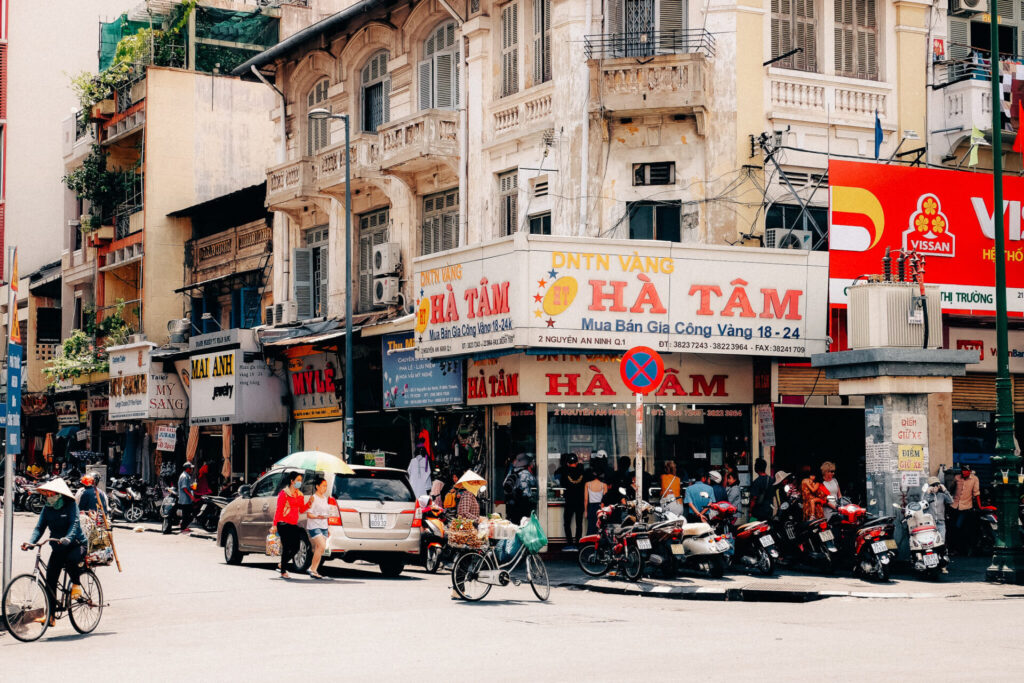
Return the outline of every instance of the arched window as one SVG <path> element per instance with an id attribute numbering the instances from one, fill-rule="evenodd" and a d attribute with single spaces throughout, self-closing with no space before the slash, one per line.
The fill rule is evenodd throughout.
<path id="1" fill-rule="evenodd" d="M 450 21 L 442 24 L 432 32 L 424 44 L 424 59 L 419 63 L 418 70 L 419 105 L 420 109 L 448 109 L 457 108 L 459 101 L 459 54 L 457 43 L 455 21 Z"/>
<path id="2" fill-rule="evenodd" d="M 330 123 L 329 119 L 313 120 L 307 117 L 306 121 L 307 129 L 307 135 L 306 156 L 312 156 L 330 145 Z M 322 79 L 308 92 L 306 112 L 319 108 L 330 108 L 327 104 L 329 83 L 328 79 Z"/>
<path id="3" fill-rule="evenodd" d="M 363 132 L 375 133 L 379 126 L 389 121 L 390 97 L 390 79 L 387 72 L 388 51 L 380 51 L 372 56 L 365 64 L 361 71 L 362 115 Z"/>

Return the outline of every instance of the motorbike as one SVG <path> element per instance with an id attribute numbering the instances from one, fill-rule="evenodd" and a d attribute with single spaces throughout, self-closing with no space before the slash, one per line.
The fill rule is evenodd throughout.
<path id="1" fill-rule="evenodd" d="M 835 569 L 838 549 L 835 540 L 834 533 L 825 519 L 820 518 L 804 521 L 802 517 L 802 510 L 799 491 L 792 485 L 786 485 L 783 490 L 787 497 L 780 505 L 771 523 L 771 531 L 778 548 L 780 562 L 792 565 L 800 565 L 825 573 L 832 573 Z"/>
<path id="2" fill-rule="evenodd" d="M 928 503 L 924 501 L 911 502 L 905 507 L 894 503 L 894 508 L 902 513 L 904 524 L 908 530 L 911 565 L 915 571 L 932 580 L 937 579 L 949 561 L 944 540 L 937 529 L 933 515 L 928 512 Z"/>
<path id="3" fill-rule="evenodd" d="M 976 541 L 973 551 L 982 556 L 990 555 L 995 546 L 995 542 L 998 532 L 997 507 L 988 505 L 986 506 L 981 506 L 978 511 Z"/>
<path id="4" fill-rule="evenodd" d="M 165 495 L 161 503 L 160 512 L 162 519 L 161 528 L 162 534 L 170 534 L 178 521 L 179 515 L 176 505 L 177 505 L 178 495 L 175 487 L 167 487 Z"/>
<path id="5" fill-rule="evenodd" d="M 193 523 L 208 532 L 215 532 L 218 525 L 221 512 L 230 502 L 230 498 L 209 495 L 202 496 L 196 504 L 197 511 Z"/>
<path id="6" fill-rule="evenodd" d="M 855 576 L 882 582 L 887 581 L 897 546 L 894 537 L 894 517 L 868 518 L 866 509 L 854 503 L 847 498 L 842 498 L 836 507 L 837 514 L 833 515 L 829 523 L 830 528 L 838 538 L 839 553 L 838 564 L 851 567 Z"/>
<path id="7" fill-rule="evenodd" d="M 440 507 L 434 505 L 429 495 L 424 494 L 418 498 L 418 507 L 422 515 L 422 526 L 420 556 L 425 570 L 429 573 L 435 573 L 447 565 L 458 559 L 460 551 L 447 543 L 446 522 L 451 514 Z"/>
<path id="8" fill-rule="evenodd" d="M 598 533 L 582 537 L 579 542 L 578 563 L 581 569 L 590 576 L 601 576 L 614 569 L 630 581 L 638 581 L 643 573 L 645 562 L 643 552 L 652 550 L 651 539 L 645 527 L 634 531 L 634 527 L 616 523 L 616 517 L 623 518 L 629 514 L 629 506 L 619 504 L 600 507 L 597 514 Z"/>
<path id="9" fill-rule="evenodd" d="M 657 522 L 650 527 L 650 536 L 654 546 L 654 552 L 664 558 L 662 566 L 662 575 L 666 578 L 673 578 L 681 571 L 694 572 L 719 579 L 724 573 L 727 562 L 725 555 L 730 548 L 728 538 L 715 532 L 711 525 L 705 522 L 689 523 L 683 515 L 659 507 L 654 509 Z"/>
<path id="10" fill-rule="evenodd" d="M 134 524 L 142 520 L 146 513 L 146 509 L 143 502 L 142 485 L 133 477 L 111 479 L 108 489 L 108 498 L 113 516 L 121 516 L 127 523 Z"/>
<path id="11" fill-rule="evenodd" d="M 709 523 L 718 535 L 730 544 L 730 549 L 724 555 L 730 566 L 746 570 L 758 569 L 764 576 L 773 574 L 778 555 L 770 525 L 766 522 L 750 522 L 738 527 L 733 531 L 737 513 L 736 507 L 727 502 L 717 502 L 709 505 L 705 513 Z"/>

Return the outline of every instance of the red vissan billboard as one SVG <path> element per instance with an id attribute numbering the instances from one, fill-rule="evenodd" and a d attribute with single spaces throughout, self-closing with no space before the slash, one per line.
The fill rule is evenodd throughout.
<path id="1" fill-rule="evenodd" d="M 847 289 L 857 276 L 881 273 L 886 248 L 896 251 L 904 247 L 926 255 L 925 282 L 941 285 L 943 311 L 951 314 L 994 315 L 994 224 L 991 174 L 844 161 L 829 162 L 830 205 L 830 305 L 844 307 L 848 300 Z M 1024 240 L 1021 235 L 1024 212 L 1024 177 L 1004 177 L 1003 228 L 1005 232 L 1008 310 L 1011 316 L 1024 316 Z M 892 266 L 896 273 L 895 257 Z"/>

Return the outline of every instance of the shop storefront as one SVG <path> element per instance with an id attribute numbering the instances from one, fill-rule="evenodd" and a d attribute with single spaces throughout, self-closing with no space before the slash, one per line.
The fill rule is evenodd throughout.
<path id="1" fill-rule="evenodd" d="M 560 469 L 567 454 L 575 454 L 593 470 L 604 470 L 611 482 L 636 463 L 634 398 L 618 373 L 621 353 L 638 344 L 660 350 L 667 366 L 661 385 L 645 400 L 645 496 L 658 498 L 661 474 L 670 460 L 683 480 L 711 467 L 736 467 L 742 485 L 748 483 L 753 459 L 758 455 L 753 358 L 802 358 L 825 350 L 827 260 L 823 254 L 791 251 L 694 247 L 653 242 L 567 239 L 519 234 L 512 238 L 417 260 L 416 356 L 429 359 L 466 358 L 466 404 L 488 407 L 488 430 L 492 435 L 490 488 L 500 497 L 502 480 L 518 453 L 536 454 L 540 516 L 551 539 L 561 538 L 564 501 Z"/>
<path id="2" fill-rule="evenodd" d="M 149 341 L 110 348 L 110 377 L 107 401 L 109 418 L 112 423 L 123 426 L 118 429 L 120 456 L 107 461 L 108 469 L 112 476 L 137 474 L 147 481 L 156 481 L 161 471 L 165 454 L 156 448 L 157 429 L 162 425 L 177 427 L 182 425 L 187 413 L 189 402 L 177 373 L 165 371 L 163 361 L 153 360 L 153 351 L 157 346 Z"/>
<path id="3" fill-rule="evenodd" d="M 275 375 L 259 350 L 255 332 L 248 329 L 232 329 L 214 333 L 194 336 L 190 339 L 190 357 L 187 367 L 178 372 L 187 372 L 190 397 L 189 428 L 186 458 L 208 465 L 218 480 L 234 476 L 249 482 L 274 462 L 287 455 L 285 388 L 281 379 Z"/>

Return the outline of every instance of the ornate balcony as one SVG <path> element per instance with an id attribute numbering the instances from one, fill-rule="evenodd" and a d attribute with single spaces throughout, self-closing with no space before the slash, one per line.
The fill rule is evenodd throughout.
<path id="1" fill-rule="evenodd" d="M 317 193 L 316 182 L 316 174 L 312 160 L 304 158 L 270 168 L 267 173 L 267 187 L 266 206 L 270 211 L 300 212 L 305 204 L 309 203 L 311 197 Z"/>
<path id="2" fill-rule="evenodd" d="M 889 122 L 892 87 L 885 83 L 826 76 L 812 73 L 801 74 L 796 72 L 770 69 L 770 105 L 768 115 L 769 119 L 816 123 L 824 121 L 853 127 L 874 128 L 876 111 L 884 126 Z"/>
<path id="3" fill-rule="evenodd" d="M 316 188 L 318 192 L 329 194 L 341 194 L 346 183 L 345 170 L 346 159 L 344 142 L 326 148 L 315 157 Z M 370 176 L 380 176 L 380 150 L 379 135 L 358 135 L 350 140 L 349 159 L 352 176 L 355 181 Z"/>
<path id="4" fill-rule="evenodd" d="M 650 114 L 688 113 L 697 114 L 698 131 L 703 133 L 703 113 L 707 110 L 709 71 L 708 57 L 714 56 L 714 37 L 702 30 L 597 35 L 585 37 L 585 50 L 591 69 L 592 109 L 602 108 L 605 112 L 619 116 L 638 116 Z"/>
<path id="5" fill-rule="evenodd" d="M 458 149 L 457 133 L 458 127 L 458 115 L 456 111 L 431 109 L 391 122 L 380 127 L 378 131 L 380 142 L 380 166 L 383 171 L 395 173 L 416 173 L 430 169 L 438 163 L 449 163 L 454 169 L 457 165 Z"/>

